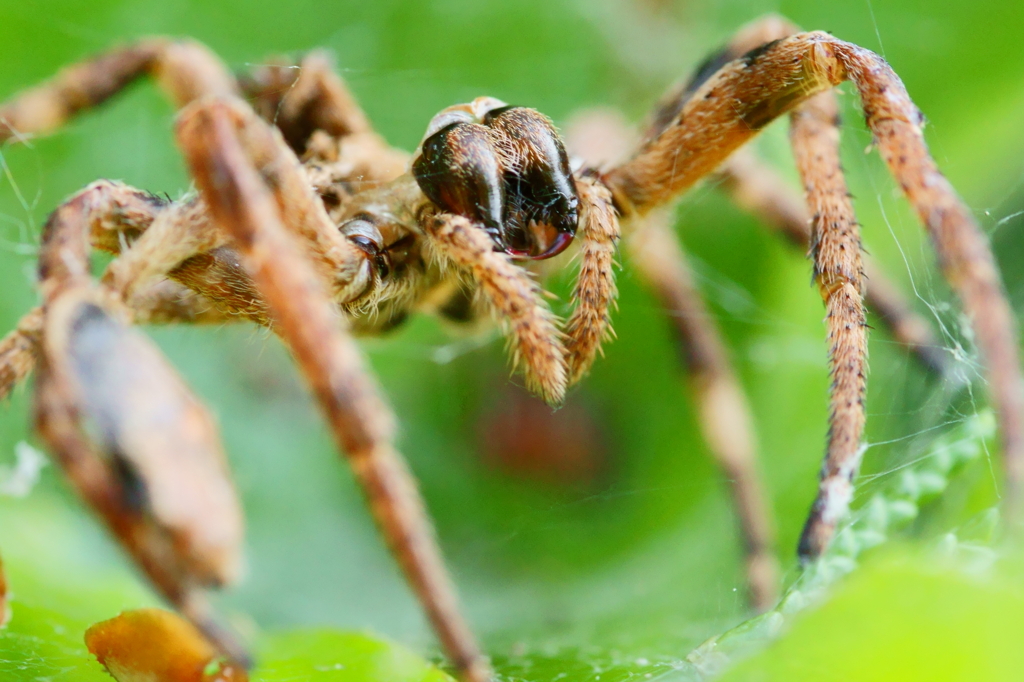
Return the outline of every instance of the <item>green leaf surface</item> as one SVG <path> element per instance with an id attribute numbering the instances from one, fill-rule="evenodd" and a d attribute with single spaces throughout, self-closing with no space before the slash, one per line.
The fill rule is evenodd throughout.
<path id="1" fill-rule="evenodd" d="M 722 678 L 723 682 L 762 682 L 812 679 L 846 682 L 930 681 L 985 680 L 990 682 L 1019 680 L 1024 669 L 1024 649 L 1019 645 L 1024 628 L 1024 602 L 1019 579 L 1012 576 L 972 573 L 953 562 L 922 552 L 905 549 L 886 554 L 860 568 L 821 608 L 797 618 L 791 629 L 778 643 L 737 666 Z"/>
<path id="2" fill-rule="evenodd" d="M 452 679 L 404 647 L 371 635 L 330 630 L 310 630 L 263 636 L 259 650 L 260 660 L 250 679 L 262 682 L 288 682 L 298 680 L 317 682 L 444 682 Z M 0 674 L 4 680 L 90 681 L 111 679 L 85 647 L 83 635 L 89 624 L 69 618 L 63 613 L 17 603 L 13 607 L 14 620 L 0 634 Z"/>
<path id="3" fill-rule="evenodd" d="M 82 545 L 74 535 L 75 529 L 91 535 L 96 533 L 59 509 L 46 509 L 39 499 L 31 510 L 25 504 L 4 505 L 6 511 L 15 506 L 20 512 L 5 528 L 5 549 L 19 549 L 37 539 L 36 553 L 19 553 L 5 565 L 13 589 L 10 602 L 11 619 L 0 632 L 0 679 L 55 682 L 87 681 L 111 679 L 84 646 L 84 632 L 92 623 L 112 617 L 124 609 L 154 605 L 153 600 L 129 573 L 100 563 L 91 567 L 76 560 Z M 406 648 L 369 633 L 344 632 L 336 629 L 323 628 L 260 634 L 256 653 L 259 661 L 250 679 L 263 682 L 286 682 L 294 680 L 333 682 L 443 682 L 451 678 Z"/>
<path id="4" fill-rule="evenodd" d="M 402 647 L 365 634 L 347 633 L 328 630 L 307 630 L 269 637 L 260 648 L 261 660 L 252 677 L 263 682 L 288 682 L 294 680 L 308 680 L 327 682 L 399 681 L 404 682 L 445 682 L 452 679 Z"/>

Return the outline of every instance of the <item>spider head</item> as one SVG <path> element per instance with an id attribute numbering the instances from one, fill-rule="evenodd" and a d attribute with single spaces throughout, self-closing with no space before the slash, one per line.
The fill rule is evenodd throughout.
<path id="1" fill-rule="evenodd" d="M 557 255 L 571 243 L 577 229 L 579 200 L 565 149 L 551 121 L 533 109 L 511 106 L 494 98 L 482 97 L 471 102 L 447 108 L 434 117 L 413 160 L 412 170 L 419 187 L 430 200 L 443 210 L 470 218 L 481 224 L 495 242 L 496 247 L 517 259 L 545 259 Z"/>

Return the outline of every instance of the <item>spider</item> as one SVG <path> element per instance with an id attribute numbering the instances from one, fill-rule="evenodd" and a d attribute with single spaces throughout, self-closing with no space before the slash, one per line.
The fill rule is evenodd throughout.
<path id="1" fill-rule="evenodd" d="M 203 46 L 186 40 L 146 39 L 83 62 L 0 105 L 0 142 L 53 131 L 78 112 L 101 104 L 144 75 L 153 76 L 179 110 L 174 132 L 198 191 L 175 201 L 105 179 L 92 184 L 59 205 L 45 224 L 39 258 L 40 307 L 29 312 L 0 344 L 0 395 L 6 395 L 35 368 L 35 418 L 38 431 L 68 478 L 167 601 L 196 625 L 225 656 L 245 663 L 245 649 L 216 621 L 204 590 L 229 584 L 238 574 L 243 521 L 212 418 L 135 324 L 255 322 L 274 331 L 289 347 L 364 491 L 372 513 L 459 676 L 470 682 L 488 680 L 490 671 L 462 616 L 416 488 L 393 444 L 394 418 L 361 357 L 354 335 L 383 333 L 414 312 L 428 311 L 457 322 L 492 318 L 506 330 L 513 363 L 531 390 L 555 406 L 587 372 L 611 332 L 616 251 L 622 236 L 629 259 L 674 315 L 710 449 L 730 478 L 747 556 L 748 587 L 754 607 L 773 601 L 777 579 L 771 522 L 756 471 L 747 406 L 717 332 L 706 318 L 662 208 L 715 172 L 737 201 L 808 249 L 825 308 L 832 382 L 829 433 L 819 487 L 797 551 L 806 562 L 822 554 L 847 509 L 861 455 L 866 374 L 866 297 L 896 338 L 912 346 L 925 364 L 939 366 L 929 329 L 861 255 L 859 231 L 839 161 L 835 86 L 849 79 L 858 91 L 874 142 L 931 236 L 944 274 L 963 303 L 988 369 L 991 392 L 1001 426 L 1009 504 L 1016 504 L 1024 463 L 1024 426 L 1014 323 L 986 240 L 963 203 L 930 158 L 921 130 L 923 119 L 890 66 L 871 52 L 821 32 L 805 33 L 776 16 L 749 24 L 658 106 L 643 140 L 623 161 L 606 152 L 626 134 L 604 122 L 575 128 L 576 157 L 569 154 L 552 122 L 539 112 L 485 96 L 435 115 L 414 155 L 392 149 L 376 134 L 324 54 L 310 52 L 298 65 L 282 59 L 235 77 Z M 791 117 L 791 140 L 806 195 L 806 205 L 741 146 L 785 112 Z M 567 321 L 550 312 L 537 276 L 566 265 L 573 252 L 580 263 Z M 115 255 L 98 279 L 89 272 L 92 248 Z"/>

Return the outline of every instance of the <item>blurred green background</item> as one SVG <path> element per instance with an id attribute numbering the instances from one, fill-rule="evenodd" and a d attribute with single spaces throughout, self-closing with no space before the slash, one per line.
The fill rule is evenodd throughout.
<path id="1" fill-rule="evenodd" d="M 687 674 L 679 662 L 694 646 L 745 617 L 737 539 L 725 487 L 701 441 L 665 320 L 628 267 L 621 272 L 617 339 L 562 410 L 554 414 L 530 401 L 509 374 L 500 339 L 455 339 L 433 319 L 415 319 L 395 333 L 363 344 L 401 419 L 400 444 L 419 480 L 471 618 L 506 677 L 587 680 Z M 396 146 L 412 149 L 436 110 L 484 94 L 540 109 L 562 125 L 581 107 L 616 106 L 638 123 L 658 96 L 738 27 L 765 12 L 780 12 L 807 28 L 823 29 L 884 54 L 929 119 L 928 138 L 936 158 L 991 235 L 1016 309 L 1024 300 L 1024 52 L 1020 48 L 1024 6 L 1019 0 L 842 0 L 714 0 L 336 1 L 40 0 L 30 3 L 0 0 L 0 99 L 47 77 L 69 62 L 142 34 L 188 35 L 203 41 L 239 70 L 269 55 L 326 47 L 379 130 Z M 218 416 L 248 517 L 247 577 L 216 601 L 244 631 L 316 626 L 372 630 L 432 655 L 433 639 L 375 532 L 352 481 L 279 343 L 255 328 L 148 330 Z M 788 580 L 795 578 L 794 544 L 813 495 L 825 434 L 827 378 L 821 308 L 804 258 L 729 205 L 713 187 L 700 187 L 679 206 L 679 231 L 752 402 Z M 974 621 L 1024 636 L 1016 605 L 1022 572 L 978 584 L 951 569 L 927 581 L 915 549 L 889 549 L 845 588 L 853 591 L 816 613 L 764 660 L 750 660 L 750 679 L 912 679 L 924 660 L 963 649 L 993 665 L 988 680 L 1020 666 L 998 663 L 958 627 L 997 651 L 1003 646 L 972 629 Z M 975 353 L 918 226 L 870 146 L 852 96 L 846 96 L 844 157 L 868 248 L 941 330 L 956 371 L 948 379 L 931 379 L 881 330 L 872 335 L 865 478 L 856 502 L 925 449 L 933 437 L 986 402 Z M 73 623 L 94 621 L 152 600 L 119 553 L 49 467 L 28 499 L 0 498 L 0 543 L 15 595 L 15 622 L 0 638 L 0 672 L 54 680 L 103 679 L 84 662 Z M 61 199 L 96 178 L 112 178 L 176 197 L 190 186 L 170 135 L 173 113 L 152 86 L 144 84 L 51 137 L 0 149 L 0 332 L 35 304 L 33 249 L 40 225 Z M 962 474 L 949 494 L 911 529 L 907 542 L 926 543 L 989 508 L 997 498 L 998 461 L 986 461 Z M 28 390 L 0 407 L 0 462 L 11 462 L 17 442 L 31 441 Z M 864 672 L 842 671 L 836 659 L 879 644 L 906 629 L 922 630 L 921 647 L 897 646 Z M 793 176 L 783 126 L 773 126 L 757 144 L 789 176 Z M 905 627 L 873 630 L 871 623 L 909 617 Z M 931 640 L 927 628 L 947 625 L 947 639 Z M 956 680 L 959 668 L 935 664 Z M 801 659 L 817 643 L 817 658 Z"/>

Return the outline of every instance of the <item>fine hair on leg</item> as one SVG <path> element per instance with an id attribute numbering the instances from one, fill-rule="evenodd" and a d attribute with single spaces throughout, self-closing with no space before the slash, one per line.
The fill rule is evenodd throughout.
<path id="1" fill-rule="evenodd" d="M 809 210 L 813 216 L 810 254 L 814 265 L 814 277 L 825 306 L 831 380 L 828 439 L 819 490 L 799 543 L 798 552 L 803 560 L 814 559 L 822 553 L 834 534 L 837 525 L 846 515 L 853 490 L 853 483 L 863 452 L 862 442 L 865 420 L 865 402 L 867 367 L 867 328 L 862 298 L 863 277 L 860 234 L 839 159 L 838 110 L 834 96 L 827 92 L 807 100 L 791 113 L 791 140 L 798 169 L 805 188 Z"/>
<path id="2" fill-rule="evenodd" d="M 620 232 L 618 220 L 608 188 L 586 177 L 576 180 L 581 204 L 580 224 L 576 238 L 581 241 L 580 268 L 572 296 L 573 308 L 565 326 L 568 378 L 568 386 L 573 385 L 585 376 L 607 337 L 613 334 L 610 318 L 610 313 L 617 294 L 614 269 L 614 260 Z"/>
<path id="3" fill-rule="evenodd" d="M 716 171 L 716 178 L 734 203 L 795 246 L 806 250 L 810 247 L 811 221 L 806 204 L 772 166 L 760 160 L 752 150 L 744 147 L 735 153 Z M 869 311 L 898 343 L 908 348 L 921 365 L 937 376 L 944 375 L 949 364 L 946 353 L 928 320 L 914 309 L 908 298 L 869 254 L 862 253 L 865 303 Z"/>

